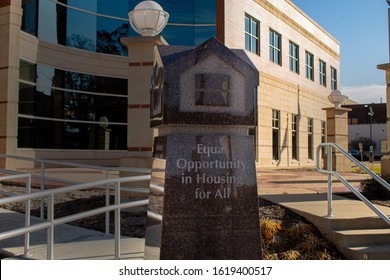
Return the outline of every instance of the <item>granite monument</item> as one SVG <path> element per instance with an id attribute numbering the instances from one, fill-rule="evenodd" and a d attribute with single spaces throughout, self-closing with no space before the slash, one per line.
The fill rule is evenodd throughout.
<path id="1" fill-rule="evenodd" d="M 151 127 L 158 127 L 158 137 L 155 138 L 153 155 L 154 159 L 149 201 L 149 215 L 146 233 L 145 259 L 262 259 L 257 187 L 254 153 L 254 138 L 248 135 L 248 129 L 256 125 L 256 97 L 259 80 L 259 73 L 243 50 L 232 50 L 213 38 L 197 47 L 158 46 L 156 56 L 156 61 L 151 81 Z"/>

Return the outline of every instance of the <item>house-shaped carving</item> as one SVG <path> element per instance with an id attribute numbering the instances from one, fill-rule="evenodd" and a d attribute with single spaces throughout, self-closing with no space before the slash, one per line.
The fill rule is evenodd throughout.
<path id="1" fill-rule="evenodd" d="M 256 121 L 256 96 L 259 83 L 259 73 L 244 51 L 229 49 L 213 37 L 197 47 L 165 46 L 157 46 L 156 61 L 151 82 L 151 127 L 162 125 L 177 124 L 218 125 L 239 125 L 254 126 Z"/>

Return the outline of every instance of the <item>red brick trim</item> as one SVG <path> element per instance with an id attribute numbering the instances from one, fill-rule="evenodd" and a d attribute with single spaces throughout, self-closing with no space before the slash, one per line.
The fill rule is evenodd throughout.
<path id="1" fill-rule="evenodd" d="M 216 32 L 216 37 L 220 42 L 225 43 L 225 1 L 223 0 L 217 0 L 217 4 L 216 2 L 217 7 L 216 11 L 217 15 L 216 16 L 216 25 L 217 23 Z"/>
<path id="2" fill-rule="evenodd" d="M 154 64 L 154 62 L 152 61 L 148 61 L 146 62 L 130 62 L 129 65 L 131 67 L 149 66 L 153 66 Z"/>
<path id="3" fill-rule="evenodd" d="M 142 62 L 142 66 L 153 66 L 154 64 L 154 62 L 150 62 L 152 61 L 148 62 Z"/>
<path id="4" fill-rule="evenodd" d="M 9 6 L 11 4 L 11 0 L 0 0 L 0 9 L 2 7 Z"/>
<path id="5" fill-rule="evenodd" d="M 130 109 L 150 109 L 150 104 L 129 104 L 128 107 Z"/>
<path id="6" fill-rule="evenodd" d="M 153 151 L 153 148 L 151 147 L 128 147 L 128 151 L 135 152 L 146 152 Z"/>

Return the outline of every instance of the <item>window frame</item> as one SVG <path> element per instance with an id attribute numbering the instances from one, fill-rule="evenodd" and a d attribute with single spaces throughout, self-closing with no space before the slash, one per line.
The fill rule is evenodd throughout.
<path id="1" fill-rule="evenodd" d="M 337 76 L 337 69 L 331 66 L 331 88 L 332 90 L 336 90 L 338 88 L 337 83 L 338 85 Z"/>
<path id="2" fill-rule="evenodd" d="M 300 74 L 300 68 L 299 49 L 299 45 L 295 43 L 292 41 L 290 41 L 289 44 L 289 66 L 291 71 L 295 73 Z"/>
<path id="3" fill-rule="evenodd" d="M 292 160 L 299 160 L 299 116 L 296 114 L 292 114 L 292 119 L 291 128 L 292 134 L 291 138 L 292 140 Z"/>
<path id="4" fill-rule="evenodd" d="M 314 81 L 314 55 L 308 51 L 306 51 L 305 56 L 305 62 L 306 74 L 306 78 L 312 81 Z"/>
<path id="5" fill-rule="evenodd" d="M 326 66 L 327 68 L 326 62 L 320 59 L 319 60 L 319 82 L 321 86 L 327 87 L 327 75 Z"/>
<path id="6" fill-rule="evenodd" d="M 280 111 L 278 110 L 273 109 L 272 112 L 272 160 L 277 161 L 281 160 L 280 159 Z"/>
<path id="7" fill-rule="evenodd" d="M 246 50 L 251 52 L 260 56 L 260 21 L 248 14 L 245 14 L 245 48 Z M 253 29 L 253 23 L 257 24 L 256 25 L 256 34 L 254 34 Z M 257 44 L 255 48 L 253 48 L 253 46 L 253 41 L 254 39 Z M 249 21 L 249 30 L 247 30 L 247 18 Z M 249 38 L 249 46 L 247 46 L 247 38 Z"/>
<path id="8" fill-rule="evenodd" d="M 309 117 L 308 118 L 307 126 L 308 144 L 308 160 L 314 160 L 314 155 L 313 151 L 314 143 L 314 119 Z"/>
<path id="9" fill-rule="evenodd" d="M 270 28 L 269 35 L 269 50 L 270 54 L 269 55 L 270 61 L 281 66 L 282 66 L 282 35 L 274 30 Z M 276 45 L 277 42 L 277 47 Z"/>

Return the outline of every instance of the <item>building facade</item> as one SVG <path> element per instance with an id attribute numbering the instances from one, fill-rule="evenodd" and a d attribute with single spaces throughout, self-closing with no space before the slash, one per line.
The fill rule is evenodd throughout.
<path id="1" fill-rule="evenodd" d="M 139 1 L 106 0 L 102 1 L 62 0 L 0 0 L 0 7 L 0 121 L 0 153 L 40 158 L 68 160 L 116 166 L 121 158 L 135 152 L 150 155 L 152 146 L 135 147 L 129 144 L 132 137 L 142 138 L 141 134 L 130 131 L 128 123 L 138 121 L 130 118 L 129 110 L 133 110 L 135 105 L 128 102 L 128 89 L 133 87 L 134 79 L 129 79 L 129 67 L 128 56 L 132 50 L 121 44 L 120 37 L 136 36 L 127 23 L 127 14 Z M 230 48 L 246 50 L 248 55 L 260 72 L 260 84 L 257 95 L 258 125 L 250 130 L 256 140 L 256 158 L 259 166 L 269 167 L 285 166 L 314 166 L 317 145 L 326 139 L 325 107 L 332 107 L 327 98 L 328 94 L 339 86 L 340 53 L 338 41 L 289 0 L 203 0 L 181 1 L 157 1 L 170 15 L 169 23 L 161 34 L 170 45 L 197 45 L 214 36 Z M 137 110 L 150 110 L 148 104 L 137 104 Z M 141 65 L 150 70 L 153 65 Z"/>

